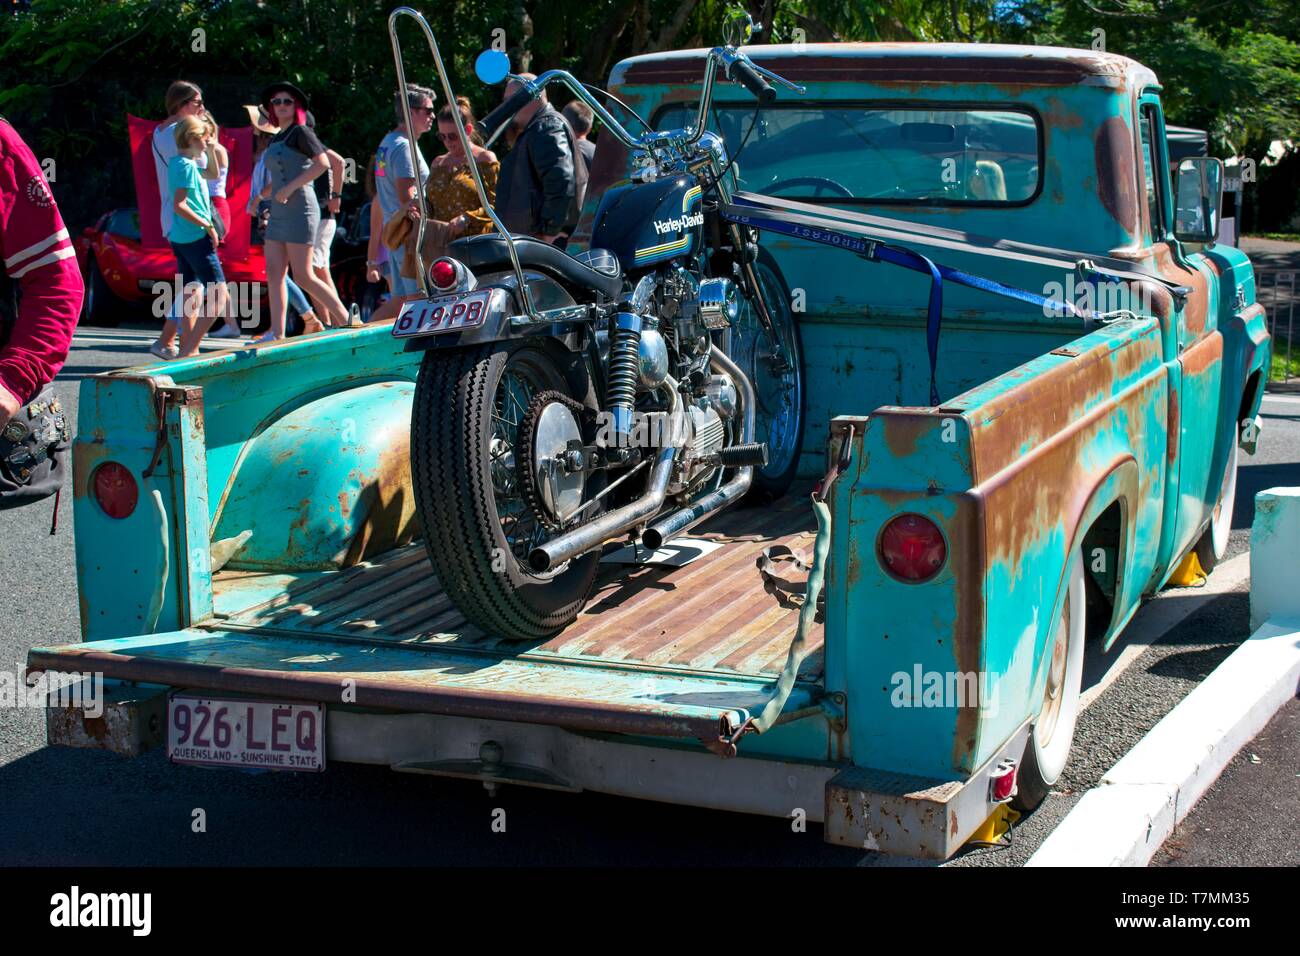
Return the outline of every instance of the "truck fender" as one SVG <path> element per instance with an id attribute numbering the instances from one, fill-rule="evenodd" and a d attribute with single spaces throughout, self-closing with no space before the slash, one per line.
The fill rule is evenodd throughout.
<path id="1" fill-rule="evenodd" d="M 239 538 L 245 531 L 253 531 L 225 564 L 228 569 L 284 572 L 346 568 L 376 554 L 410 542 L 418 533 L 410 475 L 409 442 L 413 382 L 372 381 L 341 391 L 306 396 L 291 407 L 278 409 L 253 432 L 241 451 L 217 507 L 210 536 L 213 541 Z"/>
<path id="2" fill-rule="evenodd" d="M 1120 528 L 1116 557 L 1117 563 L 1115 593 L 1111 617 L 1104 636 L 1104 647 L 1108 648 L 1139 602 L 1135 601 L 1128 608 L 1124 598 L 1133 579 L 1132 559 L 1136 530 L 1132 517 L 1138 497 L 1140 472 L 1135 458 L 1129 453 L 1117 458 L 1094 482 L 1067 519 L 1072 530 L 1069 546 L 1062 555 L 1051 613 L 1041 618 L 1035 651 L 1036 661 L 1029 700 L 1041 700 L 1047 673 L 1050 651 L 1049 638 L 1054 625 L 1062 611 L 1069 585 L 1067 577 L 1072 556 L 1081 548 L 1089 530 L 1107 509 L 1118 503 L 1120 515 Z M 1084 554 L 1084 566 L 1086 574 L 1090 556 Z"/>

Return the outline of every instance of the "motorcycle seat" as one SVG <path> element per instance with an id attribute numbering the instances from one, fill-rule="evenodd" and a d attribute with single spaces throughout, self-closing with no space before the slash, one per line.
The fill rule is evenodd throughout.
<path id="1" fill-rule="evenodd" d="M 588 250 L 581 260 L 552 245 L 530 237 L 513 236 L 520 266 L 537 270 L 563 283 L 600 293 L 609 298 L 616 297 L 622 289 L 623 279 L 616 257 L 604 250 Z M 448 247 L 449 254 L 473 270 L 493 271 L 512 268 L 506 240 L 497 232 L 454 240 Z"/>

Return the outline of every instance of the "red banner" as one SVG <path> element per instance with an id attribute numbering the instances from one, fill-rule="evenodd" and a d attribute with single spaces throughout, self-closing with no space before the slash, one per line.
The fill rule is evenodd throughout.
<path id="1" fill-rule="evenodd" d="M 226 194 L 232 217 L 231 231 L 222 247 L 221 259 L 231 261 L 242 261 L 248 258 L 252 220 L 245 212 L 248 201 L 252 169 L 253 130 L 251 126 L 221 129 L 219 139 L 228 152 L 229 160 Z M 128 127 L 142 242 L 145 247 L 169 248 L 161 229 L 160 209 L 161 200 L 152 144 L 152 134 L 161 121 L 147 120 L 128 115 Z"/>

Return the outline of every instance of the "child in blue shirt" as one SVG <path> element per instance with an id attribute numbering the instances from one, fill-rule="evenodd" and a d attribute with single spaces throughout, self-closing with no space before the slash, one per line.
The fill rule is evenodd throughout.
<path id="1" fill-rule="evenodd" d="M 179 153 L 168 162 L 168 193 L 172 198 L 174 216 L 168 236 L 186 292 L 185 322 L 181 337 L 179 358 L 197 355 L 199 342 L 214 322 L 224 315 L 226 290 L 224 273 L 217 254 L 219 238 L 207 187 L 196 161 L 205 149 L 205 141 L 210 133 L 209 124 L 197 117 L 185 117 L 176 123 L 175 137 Z M 205 296 L 190 289 L 194 282 L 211 291 Z"/>

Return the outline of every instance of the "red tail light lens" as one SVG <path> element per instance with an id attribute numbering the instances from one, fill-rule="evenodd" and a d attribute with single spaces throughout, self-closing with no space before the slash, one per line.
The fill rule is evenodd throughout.
<path id="1" fill-rule="evenodd" d="M 457 271 L 456 264 L 451 260 L 444 257 L 435 261 L 430 267 L 429 273 L 432 284 L 440 290 L 449 289 L 457 283 Z"/>
<path id="2" fill-rule="evenodd" d="M 134 512 L 138 499 L 138 485 L 128 469 L 116 462 L 107 462 L 96 470 L 92 478 L 93 492 L 96 500 L 107 515 L 116 519 L 126 518 Z"/>
<path id="3" fill-rule="evenodd" d="M 990 775 L 990 801 L 996 803 L 1004 803 L 1010 801 L 1016 794 L 1017 762 L 1011 758 L 1003 758 Z"/>
<path id="4" fill-rule="evenodd" d="M 887 571 L 895 577 L 905 581 L 925 581 L 938 573 L 946 559 L 946 543 L 937 526 L 927 518 L 916 514 L 904 514 L 891 519 L 885 526 L 881 534 L 878 547 L 880 560 Z"/>

